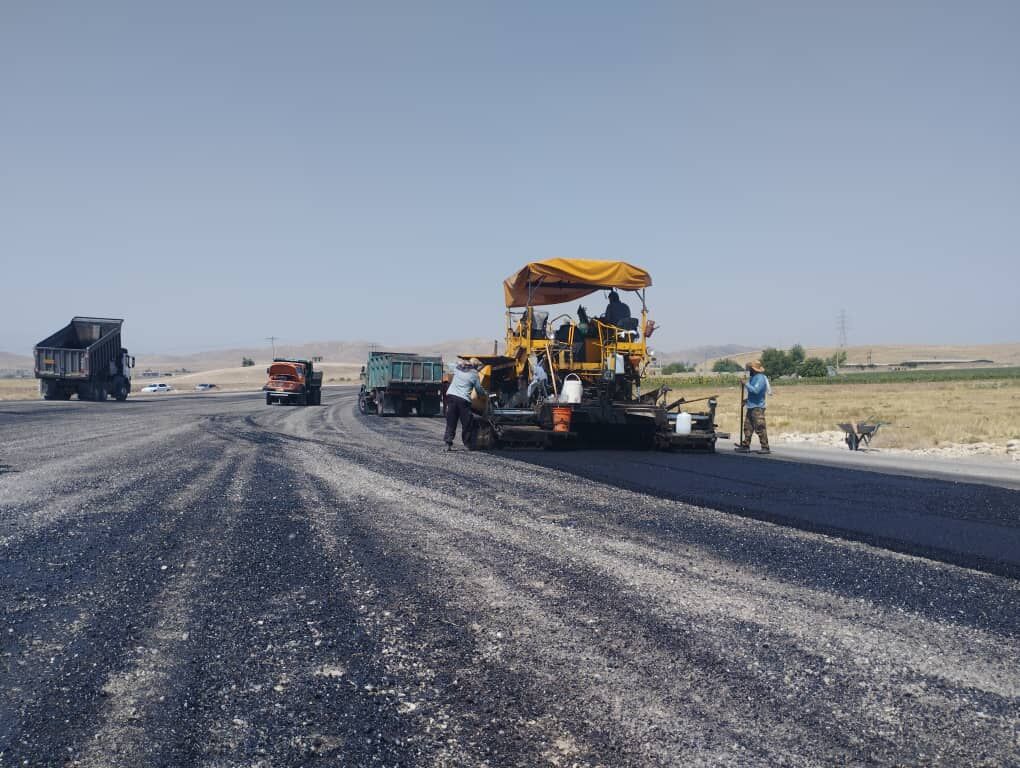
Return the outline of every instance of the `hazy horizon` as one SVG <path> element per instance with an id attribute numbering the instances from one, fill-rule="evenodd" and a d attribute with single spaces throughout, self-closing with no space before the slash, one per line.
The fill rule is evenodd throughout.
<path id="1" fill-rule="evenodd" d="M 664 351 L 719 344 L 833 346 L 840 309 L 847 310 L 849 344 L 993 344 L 1020 339 L 1020 147 L 1019 4 L 989 1 L 924 8 L 888 4 L 646 2 L 627 6 L 527 2 L 498 7 L 452 2 L 361 7 L 318 2 L 289 6 L 263 2 L 156 6 L 107 2 L 7 5 L 0 13 L 0 90 L 6 113 L 0 125 L 0 350 L 21 355 L 76 314 L 124 317 L 126 346 L 145 355 L 256 347 L 272 334 L 289 341 L 370 339 L 386 346 L 503 335 L 502 280 L 528 261 L 560 256 L 632 261 L 652 272 L 649 305 L 660 329 L 654 340 Z"/>

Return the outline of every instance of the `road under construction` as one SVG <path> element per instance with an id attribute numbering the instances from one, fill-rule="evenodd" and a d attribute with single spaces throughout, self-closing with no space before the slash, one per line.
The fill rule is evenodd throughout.
<path id="1" fill-rule="evenodd" d="M 4 606 L 0 637 L 0 765 L 156 766 L 325 765 L 369 766 L 1014 765 L 1019 754 L 1020 636 L 1020 493 L 1006 481 L 873 472 L 856 453 L 853 467 L 699 452 L 571 451 L 439 452 L 440 419 L 386 418 L 358 412 L 358 387 L 323 388 L 321 407 L 266 408 L 262 394 L 191 395 L 108 404 L 78 400 L 7 403 L 0 411 L 0 600 Z"/>

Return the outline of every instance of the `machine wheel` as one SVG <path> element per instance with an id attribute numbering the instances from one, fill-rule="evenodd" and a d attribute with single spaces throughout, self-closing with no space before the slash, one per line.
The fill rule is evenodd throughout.
<path id="1" fill-rule="evenodd" d="M 100 383 L 95 385 L 94 394 L 94 398 L 96 402 L 105 402 L 107 399 L 107 391 L 105 383 Z"/>
<path id="2" fill-rule="evenodd" d="M 130 390 L 129 384 L 126 379 L 122 377 L 118 377 L 115 381 L 114 389 L 113 393 L 116 400 L 122 402 L 126 400 Z"/>
<path id="3" fill-rule="evenodd" d="M 272 405 L 272 399 L 271 397 L 268 393 L 266 396 L 266 405 Z"/>
<path id="4" fill-rule="evenodd" d="M 364 391 L 360 391 L 358 398 L 358 408 L 360 413 L 367 415 L 368 411 L 368 406 L 367 393 Z"/>
<path id="5" fill-rule="evenodd" d="M 376 409 L 377 415 L 382 416 L 384 415 L 385 399 L 385 394 L 377 393 L 375 399 Z"/>

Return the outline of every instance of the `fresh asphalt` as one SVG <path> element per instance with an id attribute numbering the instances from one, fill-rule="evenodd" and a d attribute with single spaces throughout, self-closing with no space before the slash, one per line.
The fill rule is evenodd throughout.
<path id="1" fill-rule="evenodd" d="M 222 394 L 135 398 L 122 403 L 32 402 L 0 403 L 0 766 L 386 766 L 1020 765 L 1020 493 L 1008 467 L 969 477 L 966 470 L 790 450 L 767 457 L 606 451 L 443 453 L 440 420 L 357 415 L 353 390 L 325 392 L 322 407 L 267 407 L 259 396 Z"/>

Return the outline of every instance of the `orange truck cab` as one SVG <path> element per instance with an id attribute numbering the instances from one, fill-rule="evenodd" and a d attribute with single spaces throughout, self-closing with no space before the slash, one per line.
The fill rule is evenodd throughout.
<path id="1" fill-rule="evenodd" d="M 268 380 L 262 389 L 265 393 L 267 406 L 274 403 L 305 405 L 317 405 L 321 403 L 322 372 L 314 370 L 313 361 L 276 358 L 267 369 Z"/>

